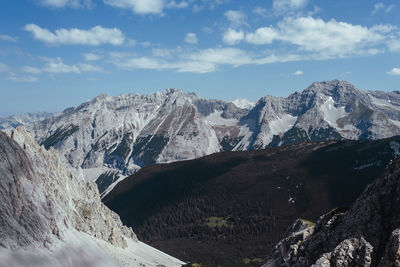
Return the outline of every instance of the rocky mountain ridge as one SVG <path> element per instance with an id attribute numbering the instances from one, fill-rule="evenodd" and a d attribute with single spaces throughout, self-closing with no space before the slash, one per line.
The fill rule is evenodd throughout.
<path id="1" fill-rule="evenodd" d="M 60 161 L 58 154 L 52 147 L 48 150 L 37 144 L 30 133 L 26 132 L 24 128 L 18 127 L 8 135 L 0 131 L 0 263 L 5 266 L 138 266 L 143 263 L 147 266 L 156 266 L 163 264 L 174 266 L 179 266 L 183 263 L 138 241 L 132 229 L 124 226 L 117 215 L 102 204 L 97 187 L 94 182 L 86 182 L 67 170 Z"/>
<path id="2" fill-rule="evenodd" d="M 31 125 L 27 126 L 34 134 L 36 140 L 47 148 L 53 147 L 64 156 L 64 161 L 74 168 L 81 168 L 84 176 L 89 180 L 96 180 L 100 190 L 104 191 L 112 184 L 135 172 L 144 166 L 155 163 L 163 163 L 196 158 L 217 152 L 249 150 L 284 145 L 313 140 L 351 139 L 352 140 L 385 138 L 400 134 L 400 96 L 399 92 L 362 91 L 345 81 L 315 82 L 304 91 L 293 93 L 287 98 L 268 96 L 262 98 L 254 105 L 244 100 L 233 102 L 205 99 L 193 93 L 184 93 L 176 89 L 172 89 L 147 95 L 130 94 L 113 97 L 102 95 L 75 108 L 68 109 L 57 115 Z"/>

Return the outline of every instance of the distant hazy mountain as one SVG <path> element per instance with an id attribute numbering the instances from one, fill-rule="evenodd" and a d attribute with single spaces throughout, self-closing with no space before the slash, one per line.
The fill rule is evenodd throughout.
<path id="1" fill-rule="evenodd" d="M 261 266 L 264 258 L 286 233 L 286 229 L 299 217 L 315 222 L 319 216 L 337 207 L 350 206 L 363 191 L 365 187 L 380 175 L 385 167 L 391 160 L 400 155 L 400 136 L 387 139 L 352 141 L 315 141 L 254 151 L 222 152 L 193 160 L 147 166 L 136 173 L 117 184 L 112 191 L 103 198 L 103 202 L 121 216 L 121 220 L 127 225 L 132 226 L 139 238 L 166 252 L 183 260 L 225 266 Z M 371 217 L 364 217 L 364 221 L 373 218 L 375 207 L 370 207 Z M 295 256 L 289 253 L 282 258 L 290 257 L 295 262 Z M 323 248 L 324 244 L 318 243 L 318 247 Z M 316 248 L 311 246 L 310 253 Z"/>
<path id="2" fill-rule="evenodd" d="M 29 113 L 14 115 L 4 118 L 0 118 L 0 130 L 4 130 L 13 129 L 19 126 L 27 124 L 32 124 L 43 120 L 55 115 L 54 113 L 40 112 L 36 113 Z"/>
<path id="3" fill-rule="evenodd" d="M 96 266 L 110 267 L 119 266 L 182 266 L 182 262 L 159 251 L 139 241 L 131 228 L 124 226 L 117 215 L 102 204 L 96 185 L 92 182 L 86 182 L 67 170 L 60 162 L 59 155 L 53 149 L 47 150 L 37 144 L 30 133 L 19 127 L 11 132 L 9 136 L 0 131 L 0 261 L 2 266 L 25 267 L 54 267 L 75 266 L 79 267 Z"/>
<path id="4" fill-rule="evenodd" d="M 217 152 L 226 151 L 260 149 L 311 140 L 351 139 L 355 140 L 384 138 L 400 134 L 400 92 L 371 92 L 359 90 L 347 82 L 334 80 L 327 82 L 316 82 L 304 91 L 295 93 L 286 98 L 267 96 L 260 99 L 255 105 L 243 99 L 232 102 L 200 98 L 194 93 L 184 93 L 176 89 L 172 89 L 147 95 L 130 94 L 113 97 L 102 95 L 75 108 L 71 108 L 30 126 L 30 130 L 34 132 L 36 140 L 47 148 L 53 147 L 61 153 L 69 164 L 75 168 L 81 167 L 88 180 L 97 179 L 100 190 L 104 190 L 117 180 L 133 173 L 144 166 L 155 163 L 163 163 L 196 158 Z"/>

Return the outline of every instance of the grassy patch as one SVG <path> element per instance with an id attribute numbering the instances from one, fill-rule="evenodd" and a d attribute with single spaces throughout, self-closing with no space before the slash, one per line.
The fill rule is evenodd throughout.
<path id="1" fill-rule="evenodd" d="M 247 265 L 254 264 L 260 264 L 260 265 L 264 263 L 264 260 L 260 258 L 254 258 L 252 259 L 248 258 L 244 258 L 243 261 L 243 263 Z"/>
<path id="2" fill-rule="evenodd" d="M 311 221 L 304 219 L 300 219 L 301 221 L 305 223 L 310 227 L 315 226 L 315 223 Z"/>
<path id="3" fill-rule="evenodd" d="M 216 228 L 229 227 L 227 220 L 221 217 L 209 217 L 206 223 L 208 227 L 212 228 Z"/>

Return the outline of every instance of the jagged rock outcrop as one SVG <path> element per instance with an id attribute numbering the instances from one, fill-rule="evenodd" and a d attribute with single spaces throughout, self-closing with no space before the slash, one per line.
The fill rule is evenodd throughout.
<path id="1" fill-rule="evenodd" d="M 348 210 L 344 208 L 336 209 L 322 216 L 315 226 L 311 226 L 291 233 L 277 245 L 272 256 L 265 267 L 274 266 L 313 266 L 317 267 L 340 266 L 344 267 L 351 266 L 400 266 L 400 159 L 395 159 L 386 169 L 384 175 L 368 186 L 363 193 Z M 304 236 L 303 232 L 312 233 Z"/>
<path id="2" fill-rule="evenodd" d="M 35 259 L 29 266 L 117 266 L 126 264 L 130 266 L 137 266 L 141 263 L 146 263 L 150 266 L 155 266 L 159 263 L 168 262 L 173 266 L 178 266 L 181 262 L 149 248 L 148 255 L 132 252 L 133 248 L 142 250 L 145 245 L 138 241 L 132 229 L 124 226 L 117 215 L 102 204 L 96 184 L 92 182 L 85 182 L 66 169 L 60 161 L 58 154 L 53 148 L 46 150 L 43 146 L 39 146 L 30 133 L 26 132 L 24 128 L 18 127 L 8 135 L 0 131 L 0 262 L 6 266 L 25 266 L 29 259 Z M 131 259 L 125 259 L 125 254 L 132 253 Z M 79 253 L 80 248 L 85 248 L 85 252 Z M 156 257 L 149 256 L 152 252 Z M 97 264 L 99 259 L 104 261 Z M 60 257 L 65 259 L 60 262 Z M 161 259 L 158 263 L 157 257 Z"/>

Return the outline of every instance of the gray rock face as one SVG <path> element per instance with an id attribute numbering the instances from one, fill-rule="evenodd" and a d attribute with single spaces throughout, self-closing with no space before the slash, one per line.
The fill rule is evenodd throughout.
<path id="1" fill-rule="evenodd" d="M 145 245 L 138 241 L 132 229 L 124 226 L 117 215 L 102 204 L 96 184 L 77 177 L 63 166 L 56 151 L 52 147 L 48 150 L 38 145 L 31 134 L 27 132 L 21 126 L 10 132 L 10 136 L 0 131 L 0 265 L 9 266 L 116 266 L 124 265 L 131 266 L 156 266 L 167 263 L 171 266 L 180 266 L 182 262 Z"/>
<path id="2" fill-rule="evenodd" d="M 75 108 L 68 109 L 52 117 L 29 126 L 37 141 L 47 148 L 53 147 L 63 155 L 63 161 L 75 168 L 82 168 L 84 176 L 90 181 L 101 177 L 98 183 L 103 192 L 113 183 L 135 172 L 145 165 L 191 159 L 221 151 L 258 149 L 313 140 L 352 139 L 378 139 L 400 134 L 400 93 L 370 92 L 362 91 L 345 81 L 315 82 L 304 91 L 295 93 L 286 98 L 267 96 L 262 98 L 254 105 L 236 105 L 232 102 L 204 99 L 192 93 L 186 94 L 176 89 L 169 89 L 165 91 L 147 95 L 130 94 L 113 97 L 102 95 Z"/>
<path id="3" fill-rule="evenodd" d="M 400 196 L 400 160 L 396 159 L 388 166 L 383 176 L 370 185 L 356 201 L 350 209 L 336 209 L 322 216 L 316 225 L 291 234 L 279 243 L 273 255 L 265 266 L 400 266 Z M 313 233 L 309 235 L 300 237 L 300 233 L 306 231 Z M 293 235 L 298 237 L 293 239 Z"/>
<path id="4" fill-rule="evenodd" d="M 122 225 L 117 215 L 104 206 L 101 202 L 96 185 L 90 182 L 87 183 L 77 178 L 65 169 L 60 162 L 57 154 L 52 148 L 48 151 L 37 145 L 32 136 L 22 128 L 17 128 L 11 132 L 11 138 L 0 132 L 0 165 L 1 187 L 0 202 L 1 208 L 0 225 L 0 246 L 7 248 L 16 248 L 36 244 L 40 246 L 48 246 L 56 239 L 62 240 L 64 232 L 68 229 L 74 229 L 109 242 L 118 247 L 126 247 L 126 239 L 138 240 L 132 230 Z"/>

